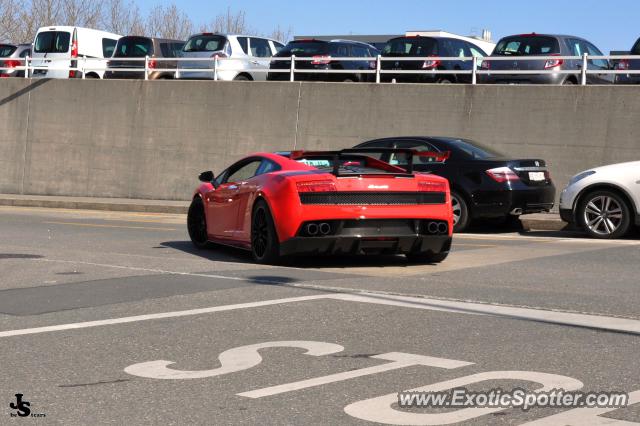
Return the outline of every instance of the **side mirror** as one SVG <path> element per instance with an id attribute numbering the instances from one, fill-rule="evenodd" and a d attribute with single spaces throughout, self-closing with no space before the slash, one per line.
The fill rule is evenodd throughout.
<path id="1" fill-rule="evenodd" d="M 206 183 L 211 183 L 214 179 L 214 173 L 211 171 L 204 171 L 206 172 L 202 172 L 199 176 L 199 180 Z"/>

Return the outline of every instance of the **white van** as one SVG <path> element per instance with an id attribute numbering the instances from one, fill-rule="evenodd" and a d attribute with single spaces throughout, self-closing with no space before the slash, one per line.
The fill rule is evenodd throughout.
<path id="1" fill-rule="evenodd" d="M 106 61 L 100 59 L 111 57 L 117 42 L 122 36 L 106 32 L 86 28 L 69 26 L 40 27 L 35 36 L 32 52 L 33 61 L 31 63 L 35 68 L 32 74 L 34 78 L 82 78 L 82 72 L 78 72 L 69 68 L 81 67 L 85 69 L 86 78 L 103 78 L 106 66 Z"/>

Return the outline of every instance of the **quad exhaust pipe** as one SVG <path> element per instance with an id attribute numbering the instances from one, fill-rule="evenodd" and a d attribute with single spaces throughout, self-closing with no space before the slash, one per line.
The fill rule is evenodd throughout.
<path id="1" fill-rule="evenodd" d="M 447 234 L 448 232 L 448 226 L 446 223 L 442 222 L 429 222 L 427 225 L 427 231 L 428 233 L 433 235 L 442 234 Z"/>
<path id="2" fill-rule="evenodd" d="M 306 231 L 307 235 L 312 236 L 322 235 L 325 236 L 330 234 L 332 229 L 330 224 L 325 222 L 320 223 L 310 223 L 306 225 Z"/>

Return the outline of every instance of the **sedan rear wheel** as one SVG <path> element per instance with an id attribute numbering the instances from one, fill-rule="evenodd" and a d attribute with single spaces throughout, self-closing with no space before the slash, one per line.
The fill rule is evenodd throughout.
<path id="1" fill-rule="evenodd" d="M 194 246 L 201 249 L 205 248 L 209 245 L 208 240 L 206 220 L 204 209 L 204 205 L 200 197 L 195 197 L 188 210 L 187 223 L 189 236 Z"/>
<path id="2" fill-rule="evenodd" d="M 451 195 L 453 214 L 454 232 L 458 233 L 464 231 L 468 227 L 469 223 L 469 213 L 467 204 L 465 198 L 458 193 L 452 190 Z"/>
<path id="3" fill-rule="evenodd" d="M 586 232 L 593 237 L 603 239 L 611 239 L 623 237 L 630 231 L 631 225 L 631 216 L 630 209 L 626 202 L 621 196 L 614 192 L 605 190 L 603 191 L 597 191 L 586 195 L 579 204 L 577 215 L 581 225 Z"/>
<path id="4" fill-rule="evenodd" d="M 266 264 L 271 264 L 276 263 L 279 259 L 279 243 L 274 222 L 268 207 L 264 201 L 259 200 L 253 210 L 251 232 L 251 249 L 254 260 L 259 263 Z"/>

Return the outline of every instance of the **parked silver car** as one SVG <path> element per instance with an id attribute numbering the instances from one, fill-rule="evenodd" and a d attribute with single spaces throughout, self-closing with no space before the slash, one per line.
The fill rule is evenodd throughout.
<path id="1" fill-rule="evenodd" d="M 0 77 L 25 77 L 25 70 L 16 70 L 15 67 L 24 67 L 25 63 L 24 59 L 29 55 L 31 55 L 31 44 L 0 44 L 0 68 L 7 68 L 5 69 L 0 69 Z"/>
<path id="2" fill-rule="evenodd" d="M 581 57 L 585 52 L 590 56 L 603 56 L 602 52 L 594 45 L 583 38 L 567 35 L 554 35 L 531 33 L 504 37 L 498 43 L 492 54 L 482 61 L 481 69 L 490 72 L 479 76 L 479 82 L 486 84 L 494 83 L 517 84 L 579 84 L 581 80 L 582 59 L 567 60 L 553 57 Z M 607 74 L 606 71 L 613 69 L 609 61 L 602 59 L 589 59 L 586 66 L 590 72 L 587 76 L 587 84 L 612 84 L 614 79 L 613 74 Z M 532 74 L 509 74 L 508 71 L 528 71 Z M 508 60 L 490 60 L 495 57 L 508 57 Z M 527 57 L 531 58 L 536 56 L 547 57 L 543 59 L 522 59 Z M 562 73 L 553 71 L 571 71 L 571 73 Z M 543 74 L 538 71 L 552 71 Z"/>
<path id="3" fill-rule="evenodd" d="M 281 49 L 284 45 L 277 41 L 267 38 L 243 35 L 212 33 L 200 33 L 191 36 L 182 49 L 180 57 L 184 59 L 179 61 L 176 78 L 183 79 L 214 79 L 214 68 L 215 58 L 219 58 L 215 73 L 218 80 L 266 80 L 271 57 Z M 188 61 L 183 58 L 208 58 L 211 60 Z"/>

